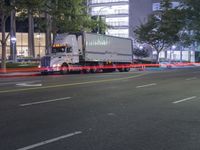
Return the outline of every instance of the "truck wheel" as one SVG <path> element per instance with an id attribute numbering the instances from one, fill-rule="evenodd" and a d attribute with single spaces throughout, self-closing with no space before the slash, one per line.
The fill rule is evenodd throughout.
<path id="1" fill-rule="evenodd" d="M 124 72 L 124 68 L 118 68 L 119 73 L 120 72 Z"/>
<path id="2" fill-rule="evenodd" d="M 67 64 L 63 64 L 61 67 L 60 73 L 64 75 L 64 74 L 68 74 L 69 72 L 68 65 Z"/>
<path id="3" fill-rule="evenodd" d="M 90 69 L 88 68 L 89 69 L 85 69 L 84 68 L 83 73 L 90 73 Z"/>
<path id="4" fill-rule="evenodd" d="M 91 73 L 95 73 L 99 71 L 98 70 L 96 66 L 93 66 L 91 69 Z"/>
<path id="5" fill-rule="evenodd" d="M 130 70 L 130 68 L 124 68 L 125 73 L 126 72 L 129 72 Z"/>
<path id="6" fill-rule="evenodd" d="M 83 72 L 84 73 L 90 73 L 91 70 L 90 67 L 84 67 Z"/>
<path id="7" fill-rule="evenodd" d="M 41 71 L 41 75 L 48 75 L 48 72 L 43 71 L 42 73 Z"/>

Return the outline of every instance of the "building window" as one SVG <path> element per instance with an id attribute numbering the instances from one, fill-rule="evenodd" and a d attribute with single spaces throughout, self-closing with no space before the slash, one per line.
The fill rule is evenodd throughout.
<path id="1" fill-rule="evenodd" d="M 115 36 L 122 37 L 129 37 L 129 29 L 108 29 L 106 32 L 107 35 Z"/>
<path id="2" fill-rule="evenodd" d="M 120 26 L 128 26 L 129 24 L 129 18 L 127 17 L 119 17 L 117 18 L 106 18 L 106 24 L 110 26 L 115 26 L 113 27 L 117 26 L 115 27 Z"/>
<path id="3" fill-rule="evenodd" d="M 28 33 L 16 33 L 16 44 L 17 56 L 20 57 L 26 57 L 30 56 L 30 51 L 28 49 Z M 45 55 L 45 34 L 43 33 L 34 33 L 35 52 L 35 57 L 40 57 Z M 7 42 L 6 53 L 7 51 L 6 55 L 8 59 L 10 55 L 10 39 L 8 39 Z M 0 44 L 0 58 L 2 54 L 2 47 L 1 47 L 2 45 Z M 0 32 L 0 37 L 2 36 Z M 7 32 L 6 35 L 8 34 Z"/>
<path id="4" fill-rule="evenodd" d="M 128 2 L 130 0 L 90 0 L 89 3 L 92 4 L 104 3 L 108 3 L 119 2 Z"/>
<path id="5" fill-rule="evenodd" d="M 128 14 L 129 12 L 129 6 L 127 5 L 120 5 L 116 6 L 113 6 L 109 7 L 111 6 L 106 6 L 92 7 L 91 10 L 91 14 L 92 16 L 107 15 L 113 15 L 124 14 Z"/>

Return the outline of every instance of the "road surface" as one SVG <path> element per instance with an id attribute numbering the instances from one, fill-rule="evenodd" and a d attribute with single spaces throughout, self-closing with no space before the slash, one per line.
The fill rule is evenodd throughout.
<path id="1" fill-rule="evenodd" d="M 189 68 L 185 69 L 158 71 L 147 71 L 123 73 L 78 74 L 29 77 L 25 78 L 0 78 L 0 150 L 63 150 L 200 150 L 200 68 Z"/>

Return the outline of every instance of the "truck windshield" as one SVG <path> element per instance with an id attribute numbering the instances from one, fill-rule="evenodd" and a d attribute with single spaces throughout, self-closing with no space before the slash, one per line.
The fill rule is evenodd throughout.
<path id="1" fill-rule="evenodd" d="M 52 53 L 64 53 L 65 51 L 65 47 L 53 47 L 52 49 Z"/>

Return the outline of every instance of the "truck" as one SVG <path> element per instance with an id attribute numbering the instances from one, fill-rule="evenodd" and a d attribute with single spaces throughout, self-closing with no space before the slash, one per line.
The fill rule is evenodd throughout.
<path id="1" fill-rule="evenodd" d="M 68 33 L 58 34 L 55 39 L 51 48 L 51 53 L 41 58 L 40 69 L 42 74 L 47 74 L 51 72 L 59 72 L 62 74 L 66 74 L 73 71 L 81 71 L 86 73 L 91 72 L 93 73 L 98 72 L 110 72 L 118 70 L 121 72 L 126 72 L 130 70 L 130 66 L 133 62 L 133 51 L 132 40 L 128 38 L 124 38 L 92 33 L 83 32 L 81 33 Z"/>

